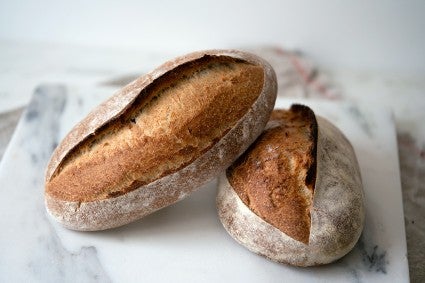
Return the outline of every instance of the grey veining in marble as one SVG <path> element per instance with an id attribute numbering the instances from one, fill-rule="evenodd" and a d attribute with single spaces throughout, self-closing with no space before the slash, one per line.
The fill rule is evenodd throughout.
<path id="1" fill-rule="evenodd" d="M 425 193 L 425 129 L 424 124 L 425 94 L 425 82 L 423 74 L 394 74 L 365 70 L 332 69 L 328 70 L 319 69 L 305 55 L 283 49 L 279 46 L 271 46 L 263 48 L 257 46 L 250 51 L 267 59 L 274 67 L 278 76 L 279 97 L 318 98 L 334 100 L 348 99 L 352 101 L 360 101 L 364 105 L 377 105 L 393 111 L 397 128 L 399 154 L 410 274 L 412 282 L 425 282 L 425 257 L 423 251 L 425 247 Z M 21 109 L 28 103 L 34 88 L 42 82 L 58 82 L 82 86 L 92 85 L 113 86 L 121 86 L 133 78 L 149 70 L 169 58 L 174 57 L 171 53 L 167 55 L 143 50 L 131 50 L 92 48 L 85 48 L 74 46 L 56 46 L 51 44 L 2 42 L 0 44 L 0 113 L 0 152 L 3 152 L 7 142 L 20 115 L 21 111 L 14 109 Z M 72 96 L 68 97 L 69 104 L 78 104 L 78 113 L 88 111 L 90 105 L 81 97 L 96 95 L 91 92 L 82 92 L 74 101 Z M 70 118 L 60 122 L 65 132 L 67 125 L 77 122 Z M 371 259 L 381 258 L 382 253 L 372 251 L 368 254 Z M 78 248 L 72 251 L 78 254 Z"/>
<path id="2" fill-rule="evenodd" d="M 0 113 L 0 162 L 7 146 L 13 133 L 18 122 L 23 111 L 23 108 L 19 108 L 14 110 L 8 111 L 4 113 Z"/>
<path id="3" fill-rule="evenodd" d="M 386 111 L 356 106 L 356 104 L 307 101 L 298 101 L 309 105 L 317 112 L 339 125 L 354 144 L 362 172 L 367 202 L 366 227 L 361 239 L 351 253 L 335 263 L 327 266 L 303 269 L 276 264 L 247 251 L 227 235 L 217 218 L 215 206 L 215 181 L 209 184 L 183 201 L 129 225 L 116 229 L 92 233 L 76 232 L 65 229 L 48 217 L 44 207 L 43 197 L 44 169 L 53 149 L 70 128 L 94 106 L 111 94 L 111 88 L 84 88 L 56 85 L 48 85 L 38 89 L 22 118 L 0 165 L 0 187 L 3 196 L 2 200 L 0 226 L 4 227 L 0 237 L 0 282 L 19 281 L 76 282 L 114 282 L 163 281 L 196 282 L 208 280 L 214 282 L 226 280 L 252 282 L 268 282 L 276 279 L 301 282 L 325 282 L 329 281 L 364 282 L 381 282 L 389 278 L 397 282 L 408 282 L 408 274 L 398 164 L 392 116 Z M 279 99 L 278 106 L 287 107 L 291 101 Z"/>
<path id="4" fill-rule="evenodd" d="M 1 209 L 3 231 L 0 235 L 1 248 L 0 253 L 0 282 L 30 282 L 34 281 L 53 282 L 85 282 L 95 279 L 105 282 L 109 278 L 100 265 L 95 247 L 83 247 L 77 252 L 67 251 L 63 246 L 60 239 L 45 212 L 43 197 L 43 181 L 44 169 L 53 149 L 57 145 L 60 119 L 67 101 L 66 89 L 62 86 L 49 86 L 51 87 L 37 89 L 33 99 L 24 113 L 22 119 L 17 128 L 17 134 L 12 138 L 12 142 L 15 146 L 15 150 L 7 152 L 13 156 L 5 155 L 5 160 L 20 160 L 19 164 L 12 167 L 0 167 L 0 187 L 2 191 L 2 201 L 10 204 L 8 205 L 2 204 Z"/>

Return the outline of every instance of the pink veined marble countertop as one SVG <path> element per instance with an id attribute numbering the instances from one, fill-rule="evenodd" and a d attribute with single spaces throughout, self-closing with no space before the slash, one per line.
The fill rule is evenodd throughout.
<path id="1" fill-rule="evenodd" d="M 248 50 L 266 58 L 275 69 L 278 77 L 279 91 L 278 95 L 282 97 L 305 98 L 317 98 L 331 100 L 350 100 L 385 106 L 393 111 L 396 125 L 405 221 L 410 277 L 412 282 L 425 282 L 425 257 L 423 253 L 425 249 L 425 158 L 425 81 L 425 75 L 414 75 L 392 74 L 374 71 L 322 70 L 304 55 L 277 47 L 261 47 Z M 86 48 L 43 45 L 38 44 L 30 45 L 4 42 L 0 42 L 0 116 L 0 160 L 20 116 L 33 91 L 38 84 L 46 82 L 109 86 L 113 88 L 119 88 L 141 74 L 150 70 L 167 58 L 170 58 L 177 54 L 158 54 L 151 52 L 128 51 L 123 59 L 123 50 L 108 50 L 100 51 Z"/>

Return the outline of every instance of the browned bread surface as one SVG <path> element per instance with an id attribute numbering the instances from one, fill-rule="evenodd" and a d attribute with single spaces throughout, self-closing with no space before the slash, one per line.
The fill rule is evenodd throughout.
<path id="1" fill-rule="evenodd" d="M 118 196 L 175 171 L 191 162 L 221 138 L 246 112 L 261 92 L 264 81 L 263 69 L 259 66 L 228 57 L 214 57 L 210 56 L 181 66 L 152 83 L 119 119 L 115 119 L 78 145 L 68 156 L 64 158 L 53 176 L 47 184 L 46 192 L 52 196 L 64 200 L 87 202 Z"/>
<path id="2" fill-rule="evenodd" d="M 276 76 L 270 64 L 255 55 L 235 50 L 209 50 L 187 54 L 169 61 L 126 86 L 91 112 L 69 132 L 54 151 L 46 170 L 45 201 L 47 211 L 58 221 L 68 228 L 78 230 L 101 230 L 120 226 L 138 219 L 184 198 L 228 167 L 261 133 L 269 118 L 275 102 L 277 91 Z"/>
<path id="3" fill-rule="evenodd" d="M 310 212 L 313 197 L 316 173 L 316 165 L 317 123 L 314 113 L 307 107 L 299 105 L 293 105 L 290 110 L 273 110 L 270 122 L 271 127 L 267 128 L 251 147 L 227 171 L 227 176 L 230 184 L 241 199 L 249 208 L 266 221 L 295 239 L 307 244 L 309 240 L 310 230 Z"/>
<path id="4" fill-rule="evenodd" d="M 324 118 L 317 116 L 306 107 L 296 105 L 287 111 L 280 110 L 274 112 L 263 133 L 237 161 L 220 178 L 218 186 L 217 205 L 219 218 L 227 232 L 238 242 L 253 252 L 277 262 L 300 266 L 312 266 L 330 263 L 342 257 L 352 249 L 359 238 L 363 228 L 365 215 L 364 200 L 360 171 L 354 150 L 350 143 L 340 130 Z"/>

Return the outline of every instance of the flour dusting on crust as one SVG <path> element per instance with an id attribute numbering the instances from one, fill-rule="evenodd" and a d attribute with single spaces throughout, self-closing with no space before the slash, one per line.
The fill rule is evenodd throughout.
<path id="1" fill-rule="evenodd" d="M 231 130 L 206 152 L 193 162 L 182 169 L 120 196 L 91 202 L 75 202 L 58 200 L 46 194 L 45 199 L 47 210 L 52 216 L 66 227 L 70 229 L 90 231 L 106 229 L 120 226 L 131 222 L 182 199 L 206 183 L 226 168 L 259 136 L 267 122 L 275 102 L 277 90 L 276 76 L 271 66 L 266 62 L 256 56 L 241 52 L 228 50 L 220 51 L 213 51 L 194 53 L 165 64 L 150 74 L 135 81 L 125 88 L 119 93 L 100 106 L 102 115 L 98 118 L 91 114 L 84 120 L 76 126 L 63 145 L 55 151 L 46 173 L 46 181 L 52 176 L 66 154 L 86 137 L 111 119 L 124 111 L 146 85 L 166 72 L 184 63 L 209 54 L 216 56 L 227 56 L 244 60 L 262 66 L 264 70 L 264 86 L 261 93 L 249 110 L 236 124 Z M 99 108 L 92 113 L 99 113 Z"/>
<path id="2" fill-rule="evenodd" d="M 352 249 L 359 238 L 364 224 L 364 199 L 359 167 L 351 144 L 339 130 L 324 118 L 317 117 L 319 130 L 318 134 L 317 171 L 315 191 L 311 213 L 311 227 L 309 243 L 305 244 L 293 239 L 252 212 L 241 200 L 229 183 L 225 174 L 220 177 L 217 199 L 218 214 L 223 226 L 234 239 L 255 253 L 262 255 L 274 261 L 299 266 L 310 266 L 326 264 L 341 258 Z"/>

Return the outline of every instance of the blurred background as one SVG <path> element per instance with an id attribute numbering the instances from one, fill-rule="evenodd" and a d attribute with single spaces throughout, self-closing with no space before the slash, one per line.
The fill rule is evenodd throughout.
<path id="1" fill-rule="evenodd" d="M 297 48 L 302 50 L 323 66 L 329 67 L 382 70 L 409 73 L 425 72 L 425 58 L 424 54 L 425 40 L 425 2 L 420 0 L 402 1 L 383 0 L 369 1 L 341 1 L 337 0 L 321 1 L 288 1 L 270 0 L 232 1 L 226 0 L 204 1 L 187 0 L 171 1 L 138 1 L 134 0 L 112 1 L 106 0 L 81 1 L 28 0 L 22 1 L 12 1 L 0 0 L 0 40 L 31 41 L 101 47 L 119 47 L 182 53 L 196 49 L 251 46 L 276 44 L 286 48 Z"/>

